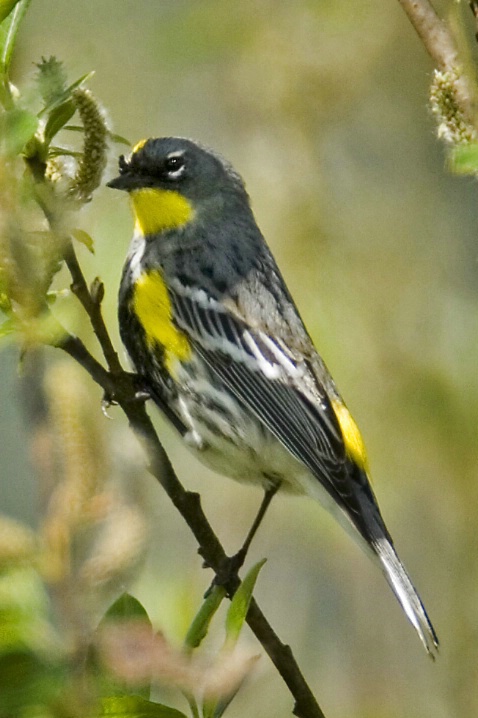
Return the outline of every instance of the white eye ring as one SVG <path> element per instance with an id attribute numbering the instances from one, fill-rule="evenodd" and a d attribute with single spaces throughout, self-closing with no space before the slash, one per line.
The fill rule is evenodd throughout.
<path id="1" fill-rule="evenodd" d="M 165 166 L 168 178 L 175 179 L 179 178 L 183 174 L 185 169 L 185 165 L 183 157 L 184 153 L 183 151 L 179 151 L 168 154 L 165 160 Z"/>

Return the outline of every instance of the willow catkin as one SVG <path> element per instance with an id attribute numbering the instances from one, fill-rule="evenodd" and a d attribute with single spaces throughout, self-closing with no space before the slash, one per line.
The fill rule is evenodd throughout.
<path id="1" fill-rule="evenodd" d="M 43 532 L 49 557 L 49 579 L 58 580 L 71 571 L 71 542 L 81 528 L 95 523 L 105 509 L 97 499 L 97 495 L 103 488 L 107 477 L 102 436 L 93 418 L 95 409 L 85 386 L 81 369 L 67 361 L 54 364 L 45 374 L 45 385 L 49 408 L 49 421 L 53 439 L 57 480 L 50 499 L 43 527 Z"/>
<path id="2" fill-rule="evenodd" d="M 72 98 L 78 112 L 83 125 L 84 135 L 83 151 L 78 163 L 76 173 L 71 182 L 69 193 L 71 197 L 75 198 L 82 202 L 89 201 L 93 192 L 100 184 L 107 160 L 107 144 L 108 130 L 103 113 L 97 101 L 89 90 L 83 88 L 79 88 L 73 92 Z"/>
<path id="3" fill-rule="evenodd" d="M 91 554 L 85 561 L 80 571 L 80 577 L 86 586 L 93 588 L 126 581 L 143 556 L 146 546 L 148 534 L 147 525 L 142 512 L 137 507 L 124 504 L 116 501 L 112 506 L 93 547 Z"/>
<path id="4" fill-rule="evenodd" d="M 430 88 L 430 108 L 437 121 L 437 133 L 438 137 L 451 145 L 461 145 L 476 142 L 477 138 L 475 130 L 466 120 L 457 98 L 457 87 L 458 75 L 453 71 L 444 71 L 434 70 L 433 78 Z"/>

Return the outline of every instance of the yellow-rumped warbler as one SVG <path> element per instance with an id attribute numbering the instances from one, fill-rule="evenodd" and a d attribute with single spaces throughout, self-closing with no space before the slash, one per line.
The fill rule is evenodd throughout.
<path id="1" fill-rule="evenodd" d="M 151 397 L 161 406 L 199 458 L 213 469 L 239 480 L 259 483 L 267 490 L 276 487 L 317 499 L 336 516 L 380 567 L 427 651 L 433 656 L 439 642 L 420 599 L 394 549 L 367 477 L 367 459 L 361 436 L 326 367 L 312 343 L 274 259 L 256 223 L 242 179 L 227 161 L 212 151 L 184 138 L 162 138 L 140 141 L 127 159 L 120 157 L 120 174 L 108 186 L 129 192 L 135 220 L 134 234 L 124 269 L 119 296 L 120 334 L 134 365 Z"/>

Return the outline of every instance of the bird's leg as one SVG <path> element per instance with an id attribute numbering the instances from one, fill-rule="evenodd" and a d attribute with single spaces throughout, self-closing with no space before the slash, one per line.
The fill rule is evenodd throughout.
<path id="1" fill-rule="evenodd" d="M 217 572 L 213 585 L 223 585 L 227 587 L 237 575 L 238 570 L 242 567 L 251 543 L 262 521 L 273 498 L 280 486 L 280 482 L 270 483 L 265 490 L 264 496 L 257 514 L 240 550 L 232 556 L 227 558 L 218 574 Z"/>
<path id="2" fill-rule="evenodd" d="M 251 527 L 241 548 L 231 559 L 236 564 L 236 570 L 238 570 L 243 564 L 251 543 L 260 526 L 270 504 L 274 496 L 277 492 L 280 486 L 280 482 L 268 485 L 264 492 L 264 496 L 257 514 Z"/>

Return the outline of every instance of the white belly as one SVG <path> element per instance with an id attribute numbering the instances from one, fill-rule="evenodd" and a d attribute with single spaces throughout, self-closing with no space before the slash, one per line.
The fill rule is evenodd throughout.
<path id="1" fill-rule="evenodd" d="M 185 442 L 198 459 L 212 470 L 241 482 L 252 483 L 265 487 L 276 482 L 281 481 L 281 490 L 296 494 L 307 495 L 318 501 L 339 520 L 349 532 L 352 527 L 348 518 L 340 509 L 318 478 L 300 461 L 251 413 L 243 409 L 240 403 L 228 393 L 214 388 L 201 362 L 196 362 L 194 378 L 178 364 L 177 370 L 181 386 L 187 388 L 181 394 L 177 402 L 177 410 L 189 430 L 185 437 Z"/>

